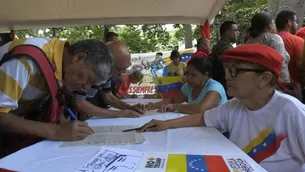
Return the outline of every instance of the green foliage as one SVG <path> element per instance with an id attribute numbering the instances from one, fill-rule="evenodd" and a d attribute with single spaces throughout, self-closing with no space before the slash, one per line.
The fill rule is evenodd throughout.
<path id="1" fill-rule="evenodd" d="M 153 52 L 162 50 L 166 50 L 170 39 L 171 38 L 169 32 L 167 32 L 164 26 L 165 25 L 143 25 L 141 26 L 133 25 L 122 26 L 118 31 L 119 37 L 125 42 L 126 42 L 130 49 L 132 53 L 138 53 Z"/>
<path id="2" fill-rule="evenodd" d="M 175 30 L 174 37 L 179 41 L 183 41 L 184 40 L 184 36 L 185 32 L 183 26 L 182 28 L 182 24 L 181 27 L 176 27 Z"/>
<path id="3" fill-rule="evenodd" d="M 137 53 L 146 52 L 147 50 L 147 45 L 143 38 L 142 40 L 141 33 L 140 29 L 136 26 L 130 25 L 132 26 L 126 26 L 119 29 L 119 35 L 120 39 L 126 43 L 129 47 L 131 52 L 133 53 Z"/>

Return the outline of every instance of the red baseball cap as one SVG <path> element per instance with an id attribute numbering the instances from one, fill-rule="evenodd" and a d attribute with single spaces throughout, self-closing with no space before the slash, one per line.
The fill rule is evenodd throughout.
<path id="1" fill-rule="evenodd" d="M 259 44 L 245 44 L 232 49 L 226 50 L 220 57 L 222 61 L 231 60 L 229 59 L 236 60 L 240 60 L 248 62 L 255 63 L 261 65 L 265 67 L 279 76 L 280 76 L 282 68 L 283 57 L 274 49 L 265 45 Z"/>

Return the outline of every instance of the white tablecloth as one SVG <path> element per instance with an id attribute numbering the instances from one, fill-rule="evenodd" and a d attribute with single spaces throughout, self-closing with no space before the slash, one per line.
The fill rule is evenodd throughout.
<path id="1" fill-rule="evenodd" d="M 228 155 L 239 155 L 249 161 L 253 162 L 253 160 L 245 154 L 237 147 L 223 136 L 220 132 L 213 128 L 201 127 L 193 127 L 189 128 L 171 129 L 166 131 L 151 133 L 144 133 L 145 141 L 143 144 L 111 146 L 112 147 L 129 149 L 147 152 L 165 152 L 180 153 L 203 154 Z M 27 172 L 73 172 L 86 163 L 92 157 L 97 153 L 100 147 L 58 147 L 63 142 L 49 141 L 43 141 L 21 150 L 0 160 L 0 167 Z M 93 126 L 122 125 L 138 125 L 140 126 L 152 119 L 158 119 L 163 120 L 175 118 L 183 116 L 182 114 L 174 113 L 165 113 L 153 116 L 149 116 L 138 118 L 127 118 L 105 119 L 96 118 L 88 120 L 88 125 Z M 258 171 L 264 171 L 260 166 L 256 164 L 255 169 Z"/>

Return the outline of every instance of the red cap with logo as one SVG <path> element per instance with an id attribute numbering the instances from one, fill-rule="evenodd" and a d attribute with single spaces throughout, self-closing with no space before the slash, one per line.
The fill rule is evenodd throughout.
<path id="1" fill-rule="evenodd" d="M 220 57 L 222 61 L 231 60 L 240 60 L 258 64 L 263 66 L 265 67 L 279 76 L 280 76 L 282 68 L 283 57 L 275 50 L 272 48 L 265 45 L 259 44 L 245 44 L 232 49 L 226 50 Z"/>

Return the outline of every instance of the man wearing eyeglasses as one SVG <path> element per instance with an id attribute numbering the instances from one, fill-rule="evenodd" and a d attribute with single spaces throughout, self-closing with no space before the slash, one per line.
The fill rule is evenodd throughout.
<path id="1" fill-rule="evenodd" d="M 75 98 L 74 104 L 76 107 L 78 112 L 80 112 L 83 119 L 85 113 L 87 115 L 92 115 L 100 117 L 110 118 L 121 117 L 138 117 L 145 112 L 144 106 L 141 104 L 134 105 L 130 105 L 122 101 L 118 98 L 112 93 L 112 86 L 122 81 L 121 74 L 131 65 L 130 60 L 130 52 L 127 45 L 120 41 L 113 41 L 106 44 L 112 56 L 113 67 L 112 68 L 112 76 L 110 76 L 108 80 L 97 83 L 87 92 L 82 91 L 74 92 L 73 94 Z M 117 109 L 121 109 L 121 111 L 115 111 L 105 108 L 109 105 Z"/>

